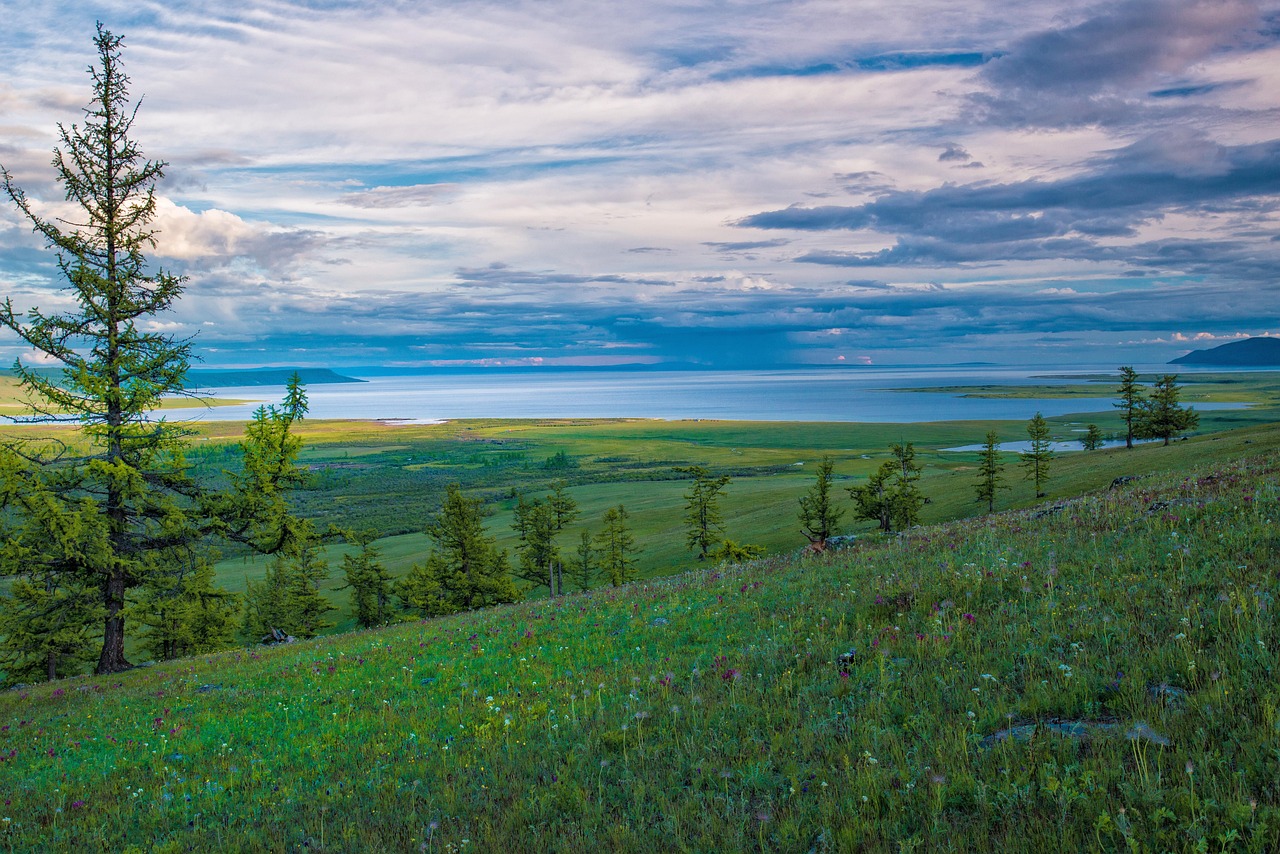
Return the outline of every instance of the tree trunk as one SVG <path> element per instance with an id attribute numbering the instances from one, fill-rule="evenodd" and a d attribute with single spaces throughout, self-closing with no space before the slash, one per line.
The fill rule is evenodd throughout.
<path id="1" fill-rule="evenodd" d="M 107 580 L 104 591 L 104 601 L 107 611 L 104 626 L 103 644 L 99 663 L 96 672 L 101 675 L 114 673 L 129 669 L 133 666 L 126 660 L 124 650 L 125 633 L 124 629 L 125 623 L 122 613 L 125 593 L 125 578 L 122 570 L 113 570 Z"/>
<path id="2" fill-rule="evenodd" d="M 57 677 L 57 665 L 58 657 L 57 653 L 50 650 L 47 654 L 47 681 L 54 681 Z"/>

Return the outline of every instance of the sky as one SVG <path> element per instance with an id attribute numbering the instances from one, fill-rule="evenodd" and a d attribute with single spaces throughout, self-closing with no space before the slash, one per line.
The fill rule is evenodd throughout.
<path id="1" fill-rule="evenodd" d="M 1246 337 L 1280 332 L 1280 2 L 1132 0 L 1087 3 L 1041 0 L 730 0 L 435 2 L 352 0 L 0 0 L 0 161 L 41 212 L 56 216 L 65 202 L 50 165 L 59 126 L 84 121 L 96 20 L 125 38 L 124 63 L 138 112 L 133 134 L 147 157 L 165 162 L 150 262 L 187 279 L 181 301 L 147 327 L 187 337 L 206 366 L 693 365 L 714 368 L 970 363 L 1050 365 L 1150 363 Z M 19 310 L 69 307 L 52 254 L 7 200 L 0 202 L 0 290 Z M 0 363 L 31 353 L 9 332 L 0 337 Z"/>

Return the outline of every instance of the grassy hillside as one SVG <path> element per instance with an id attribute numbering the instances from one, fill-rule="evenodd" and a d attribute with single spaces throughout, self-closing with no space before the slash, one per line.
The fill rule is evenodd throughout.
<path id="1" fill-rule="evenodd" d="M 0 842 L 13 849 L 294 850 L 1109 850 L 1274 850 L 1280 843 L 1280 754 L 1276 754 L 1280 628 L 1276 622 L 1280 456 L 1274 452 L 1175 476 L 1149 476 L 1072 501 L 930 528 L 808 562 L 784 558 L 370 632 L 176 662 L 107 678 L 83 678 L 0 694 Z"/>

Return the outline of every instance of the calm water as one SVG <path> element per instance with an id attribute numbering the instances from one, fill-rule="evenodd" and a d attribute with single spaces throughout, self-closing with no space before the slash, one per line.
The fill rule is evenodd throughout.
<path id="1" fill-rule="evenodd" d="M 964 398 L 948 394 L 891 390 L 962 384 L 1020 384 L 1032 377 L 1062 372 L 1041 369 L 964 368 L 671 372 L 506 372 L 377 377 L 358 384 L 315 385 L 307 389 L 311 419 L 403 420 L 417 422 L 471 418 L 576 418 L 615 417 L 781 421 L 911 422 L 963 419 L 1029 419 L 1037 410 L 1048 416 L 1109 410 L 1114 402 L 1109 385 L 1099 384 L 1099 398 L 999 400 Z M 284 388 L 258 387 L 215 389 L 217 397 L 254 400 L 248 405 L 168 411 L 170 419 L 245 420 L 260 403 L 279 402 Z M 1036 379 L 1036 383 L 1070 383 L 1070 379 L 1048 380 Z"/>

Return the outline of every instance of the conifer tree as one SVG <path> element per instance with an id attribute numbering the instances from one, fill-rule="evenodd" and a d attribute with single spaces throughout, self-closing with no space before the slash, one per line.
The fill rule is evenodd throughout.
<path id="1" fill-rule="evenodd" d="M 216 651 L 232 644 L 239 622 L 237 615 L 240 610 L 238 596 L 214 585 L 215 572 L 211 560 L 216 559 L 216 553 L 205 555 L 188 552 L 172 566 L 149 575 L 129 613 L 142 627 L 143 646 L 155 660 L 163 660 Z"/>
<path id="2" fill-rule="evenodd" d="M 1181 406 L 1179 402 L 1180 388 L 1177 383 L 1177 375 L 1163 375 L 1155 384 L 1148 399 L 1144 401 L 1140 411 L 1139 423 L 1136 429 L 1141 437 L 1162 439 L 1165 446 L 1169 445 L 1171 439 L 1198 425 L 1199 415 L 1192 409 Z"/>
<path id="3" fill-rule="evenodd" d="M 508 574 L 506 554 L 497 548 L 495 539 L 485 533 L 483 526 L 483 501 L 463 495 L 457 483 L 448 485 L 441 509 L 425 527 L 435 546 L 425 563 L 412 567 L 409 573 L 396 584 L 396 592 L 406 609 L 415 610 L 424 616 L 450 613 L 518 600 L 518 593 Z"/>
<path id="4" fill-rule="evenodd" d="M 1054 454 L 1051 448 L 1052 442 L 1049 426 L 1040 412 L 1036 412 L 1027 426 L 1027 431 L 1030 438 L 1030 450 L 1021 454 L 1020 464 L 1026 471 L 1026 478 L 1034 482 L 1037 497 L 1044 497 L 1043 485 L 1048 479 L 1049 466 Z"/>
<path id="5" fill-rule="evenodd" d="M 924 497 L 916 483 L 921 475 L 921 467 L 916 463 L 913 444 L 907 443 L 891 445 L 892 459 L 884 462 L 864 485 L 846 488 L 855 503 L 855 518 L 876 521 L 881 531 L 888 533 L 896 528 L 900 530 L 918 524 L 920 510 L 924 503 Z"/>
<path id="6" fill-rule="evenodd" d="M 596 562 L 597 554 L 593 546 L 590 531 L 584 530 L 580 534 L 580 540 L 573 557 L 568 566 L 570 579 L 575 585 L 578 590 L 584 592 L 590 589 L 598 570 Z"/>
<path id="7" fill-rule="evenodd" d="M 1120 366 L 1120 386 L 1118 390 L 1120 401 L 1112 406 L 1121 410 L 1121 416 L 1126 426 L 1126 448 L 1132 449 L 1137 430 L 1141 421 L 1141 413 L 1144 396 L 1144 390 L 1138 379 L 1138 373 L 1130 366 Z"/>
<path id="8" fill-rule="evenodd" d="M 634 537 L 631 533 L 627 524 L 629 516 L 622 504 L 606 511 L 603 518 L 603 528 L 596 536 L 596 546 L 601 568 L 615 587 L 634 580 L 636 576 L 636 560 L 635 556 L 638 551 Z"/>
<path id="9" fill-rule="evenodd" d="M 979 481 L 977 485 L 977 501 L 987 503 L 988 512 L 994 512 L 996 496 L 999 490 L 1008 488 L 1003 482 L 1002 467 L 999 454 L 999 441 L 997 433 L 993 430 L 987 433 L 983 450 L 980 455 L 979 468 Z"/>
<path id="10" fill-rule="evenodd" d="M 830 456 L 824 456 L 819 464 L 816 482 L 799 500 L 800 506 L 799 518 L 802 530 L 807 539 L 819 547 L 825 547 L 826 541 L 836 534 L 838 525 L 845 512 L 844 508 L 836 507 L 831 499 L 830 493 L 834 463 Z"/>
<path id="11" fill-rule="evenodd" d="M 578 516 L 577 503 L 567 494 L 564 482 L 558 482 L 547 498 L 526 501 L 523 496 L 518 497 L 512 528 L 518 532 L 520 539 L 518 550 L 520 562 L 517 572 L 518 576 L 537 584 L 546 584 L 551 596 L 563 591 L 563 583 L 559 576 L 562 570 L 562 561 L 555 537 Z"/>
<path id="12" fill-rule="evenodd" d="M 347 540 L 359 546 L 360 550 L 357 554 L 346 554 L 343 558 L 343 572 L 347 583 L 343 589 L 350 589 L 353 615 L 358 625 L 364 628 L 381 625 L 387 622 L 390 617 L 391 576 L 380 559 L 380 549 L 374 545 L 376 531 L 366 531 L 358 534 L 347 534 Z"/>
<path id="13" fill-rule="evenodd" d="M 719 540 L 724 528 L 722 515 L 719 506 L 719 495 L 730 480 L 728 475 L 713 477 L 705 467 L 696 465 L 688 467 L 676 467 L 677 472 L 689 475 L 694 479 L 690 492 L 684 494 L 685 501 L 686 547 L 698 551 L 698 560 L 705 560 L 710 550 Z"/>
<path id="14" fill-rule="evenodd" d="M 26 571 L 13 579 L 0 611 L 0 668 L 6 675 L 5 681 L 8 685 L 61 678 L 79 673 L 82 665 L 94 658 L 95 628 L 101 624 L 101 597 L 96 585 L 86 583 L 82 575 L 72 572 L 60 572 L 50 565 L 30 564 Z"/>
<path id="15" fill-rule="evenodd" d="M 128 82 L 120 61 L 122 39 L 99 26 L 95 41 L 99 63 L 91 69 L 94 99 L 84 111 L 85 126 L 59 127 L 61 144 L 52 161 L 68 202 L 77 213 L 53 220 L 43 218 L 6 170 L 2 173 L 5 193 L 55 252 L 74 307 L 61 314 L 45 314 L 33 308 L 23 318 L 8 297 L 0 307 L 0 323 L 63 369 L 54 377 L 19 361 L 13 367 L 32 404 L 32 421 L 77 421 L 92 446 L 87 456 L 54 446 L 22 449 L 11 443 L 6 451 L 29 464 L 32 477 L 42 480 L 63 504 L 72 495 L 91 496 L 107 548 L 74 570 L 100 587 L 104 616 L 98 672 L 109 673 L 130 667 L 124 655 L 126 592 L 144 581 L 157 553 L 175 539 L 186 543 L 196 537 L 179 496 L 186 481 L 178 449 L 181 431 L 149 416 L 164 395 L 181 392 L 189 357 L 189 343 L 161 333 L 144 331 L 146 320 L 169 309 L 182 290 L 182 280 L 161 270 L 148 272 L 144 253 L 155 244 L 149 225 L 156 212 L 155 183 L 162 175 L 164 163 L 145 161 L 130 134 L 136 111 L 128 102 Z"/>
<path id="16" fill-rule="evenodd" d="M 111 673 L 131 667 L 124 654 L 130 594 L 148 586 L 151 592 L 179 589 L 163 576 L 179 572 L 191 549 L 212 535 L 255 540 L 266 530 L 254 512 L 278 502 L 249 492 L 216 494 L 194 482 L 183 454 L 188 433 L 154 414 L 164 396 L 183 394 L 191 342 L 154 330 L 153 319 L 169 310 L 182 292 L 183 279 L 149 266 L 146 255 L 155 246 L 156 182 L 163 176 L 164 162 L 146 160 L 131 135 L 136 115 L 121 62 L 123 40 L 99 24 L 95 41 L 98 62 L 90 69 L 93 95 L 81 125 L 59 126 L 60 142 L 52 161 L 70 213 L 48 220 L 1 166 L 4 193 L 55 253 L 68 308 L 57 314 L 30 307 L 24 314 L 8 297 L 0 305 L 0 323 L 56 369 L 50 372 L 19 360 L 13 368 L 30 404 L 29 423 L 70 423 L 81 428 L 75 438 L 29 436 L 0 445 L 0 476 L 8 510 L 0 573 L 28 583 L 16 588 L 25 601 L 2 603 L 30 614 L 61 601 L 65 612 L 32 622 L 31 650 L 52 648 L 64 663 L 84 652 L 64 649 L 68 637 L 97 638 L 97 673 Z M 81 592 L 97 590 L 99 628 L 82 632 Z M 33 568 L 20 562 L 17 556 L 36 548 L 47 553 Z M 4 635 L 10 651 L 25 632 Z M 47 591 L 39 609 L 29 591 Z M 182 635 L 175 625 L 161 634 Z M 6 610 L 5 622 L 21 618 Z"/>
<path id="17" fill-rule="evenodd" d="M 1105 438 L 1100 428 L 1095 424 L 1088 424 L 1086 433 L 1080 440 L 1084 450 L 1088 451 L 1097 450 L 1104 444 Z"/>

